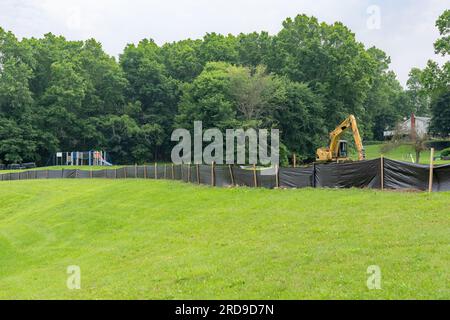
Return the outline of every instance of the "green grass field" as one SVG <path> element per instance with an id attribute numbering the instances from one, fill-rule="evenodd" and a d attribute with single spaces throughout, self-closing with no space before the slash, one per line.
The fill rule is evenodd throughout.
<path id="1" fill-rule="evenodd" d="M 382 150 L 383 144 L 378 144 L 374 145 L 369 145 L 365 146 L 366 159 L 374 159 L 378 158 L 382 155 L 387 158 L 400 161 L 407 162 L 411 162 L 415 161 L 415 152 L 412 146 L 407 144 L 401 145 L 389 151 L 384 153 Z M 430 150 L 426 150 L 421 152 L 420 159 L 421 164 L 430 164 Z M 434 160 L 434 165 L 450 164 L 450 161 L 440 160 L 442 159 L 438 159 Z M 357 154 L 355 150 L 351 148 L 350 152 L 352 160 L 357 160 Z M 435 157 L 439 157 L 441 151 L 435 151 Z"/>
<path id="2" fill-rule="evenodd" d="M 94 180 L 41 180 L 0 182 L 0 299 L 27 299 L 304 299 L 449 299 L 450 231 L 450 193 L 410 193 L 363 190 L 272 190 L 241 188 L 212 188 L 165 181 L 139 180 Z M 366 285 L 369 265 L 379 265 L 382 273 L 382 290 L 369 290 Z M 68 265 L 78 265 L 81 269 L 81 290 L 69 290 L 66 285 Z"/>
<path id="3" fill-rule="evenodd" d="M 413 158 L 415 161 L 415 151 L 411 145 L 402 145 L 384 154 L 384 156 L 391 159 L 396 160 L 407 162 L 413 162 Z M 383 154 L 382 149 L 383 145 L 370 145 L 365 147 L 367 159 L 372 159 L 379 158 Z M 420 159 L 421 164 L 430 164 L 430 150 L 426 150 L 421 152 Z M 438 165 L 441 164 L 450 164 L 450 161 L 446 161 L 438 159 L 433 162 Z M 439 156 L 441 152 L 436 151 L 434 156 Z"/>

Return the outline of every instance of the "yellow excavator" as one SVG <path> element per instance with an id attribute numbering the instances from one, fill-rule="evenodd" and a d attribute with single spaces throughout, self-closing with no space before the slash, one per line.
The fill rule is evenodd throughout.
<path id="1" fill-rule="evenodd" d="M 349 161 L 348 152 L 348 143 L 344 140 L 340 140 L 341 136 L 347 129 L 352 128 L 353 135 L 358 153 L 358 160 L 360 161 L 365 159 L 365 153 L 364 149 L 357 125 L 356 119 L 354 115 L 351 115 L 346 119 L 334 130 L 330 134 L 330 143 L 329 147 L 324 147 L 317 149 L 316 160 L 320 162 L 342 162 Z"/>

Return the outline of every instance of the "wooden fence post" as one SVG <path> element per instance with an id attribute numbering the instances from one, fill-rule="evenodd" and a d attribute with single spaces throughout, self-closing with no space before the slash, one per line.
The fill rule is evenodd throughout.
<path id="1" fill-rule="evenodd" d="M 196 172 L 197 180 L 197 184 L 200 184 L 200 177 L 199 164 L 196 164 Z"/>
<path id="2" fill-rule="evenodd" d="M 166 179 L 167 177 L 167 164 L 164 164 L 164 168 L 163 179 Z"/>
<path id="3" fill-rule="evenodd" d="M 155 175 L 155 179 L 158 179 L 157 164 L 157 163 L 156 161 L 154 167 Z"/>
<path id="4" fill-rule="evenodd" d="M 122 168 L 124 169 L 124 178 L 127 179 L 127 167 Z"/>
<path id="5" fill-rule="evenodd" d="M 384 189 L 384 157 L 382 154 L 380 160 L 381 161 L 380 166 L 381 164 L 380 172 L 381 188 L 382 192 Z"/>
<path id="6" fill-rule="evenodd" d="M 144 179 L 147 179 L 147 166 L 148 165 L 144 164 Z"/>
<path id="7" fill-rule="evenodd" d="M 135 169 L 134 167 L 135 171 L 134 169 L 135 177 L 136 179 L 137 177 L 137 163 L 135 163 Z"/>
<path id="8" fill-rule="evenodd" d="M 232 185 L 233 186 L 235 186 L 234 175 L 231 163 L 229 166 L 228 164 L 229 168 L 229 171 L 231 179 Z"/>
<path id="9" fill-rule="evenodd" d="M 176 179 L 175 178 L 174 168 L 174 164 L 172 162 L 171 169 L 172 180 Z"/>
<path id="10" fill-rule="evenodd" d="M 91 168 L 89 171 L 89 175 L 92 180 L 93 177 L 93 172 Z"/>
<path id="11" fill-rule="evenodd" d="M 429 177 L 429 188 L 428 192 L 431 193 L 433 188 L 433 173 L 434 155 L 434 148 L 431 148 L 430 156 L 430 160 Z"/>
<path id="12" fill-rule="evenodd" d="M 279 169 L 278 165 L 275 165 L 275 169 L 276 181 L 276 188 L 279 188 L 280 187 L 279 174 Z"/>
<path id="13" fill-rule="evenodd" d="M 113 169 L 115 170 L 114 178 L 117 179 L 117 168 Z"/>
<path id="14" fill-rule="evenodd" d="M 211 185 L 214 186 L 215 186 L 215 162 L 213 161 L 211 165 Z"/>
<path id="15" fill-rule="evenodd" d="M 256 166 L 257 165 L 253 164 L 253 171 L 254 187 L 256 188 L 258 187 L 257 180 L 257 175 Z"/>
<path id="16" fill-rule="evenodd" d="M 316 188 L 316 164 L 314 161 L 313 166 L 313 173 L 312 180 L 313 178 L 312 185 L 313 183 L 313 188 Z"/>
<path id="17" fill-rule="evenodd" d="M 297 166 L 296 155 L 294 152 L 293 157 L 293 167 L 296 168 Z"/>

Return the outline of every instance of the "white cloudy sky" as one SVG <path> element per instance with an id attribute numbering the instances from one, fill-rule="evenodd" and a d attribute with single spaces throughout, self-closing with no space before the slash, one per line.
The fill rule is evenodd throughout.
<path id="1" fill-rule="evenodd" d="M 434 55 L 433 43 L 438 36 L 434 21 L 446 9 L 450 9 L 450 2 L 446 0 L 298 0 L 59 0 L 0 0 L 0 26 L 15 33 L 19 37 L 39 37 L 48 32 L 65 35 L 68 39 L 80 39 L 95 38 L 101 42 L 108 53 L 117 56 L 127 43 L 135 43 L 144 38 L 152 38 L 159 44 L 187 38 L 199 38 L 207 32 L 232 33 L 259 31 L 265 30 L 273 34 L 280 30 L 282 21 L 287 17 L 303 13 L 313 15 L 326 22 L 342 21 L 355 32 L 358 40 L 369 46 L 374 45 L 386 51 L 392 60 L 392 68 L 397 74 L 401 82 L 405 84 L 411 67 L 423 67 L 430 58 L 443 62 L 444 58 Z M 380 29 L 367 28 L 367 22 L 370 16 L 367 11 L 372 4 L 380 8 Z"/>

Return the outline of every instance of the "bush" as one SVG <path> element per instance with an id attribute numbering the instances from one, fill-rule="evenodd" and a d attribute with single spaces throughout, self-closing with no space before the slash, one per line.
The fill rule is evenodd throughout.
<path id="1" fill-rule="evenodd" d="M 447 148 L 441 151 L 441 157 L 446 157 L 450 156 L 450 148 Z"/>
<path id="2" fill-rule="evenodd" d="M 427 141 L 426 144 L 427 148 L 433 148 L 437 150 L 443 150 L 447 148 L 450 148 L 450 140 L 429 140 L 431 141 Z"/>

